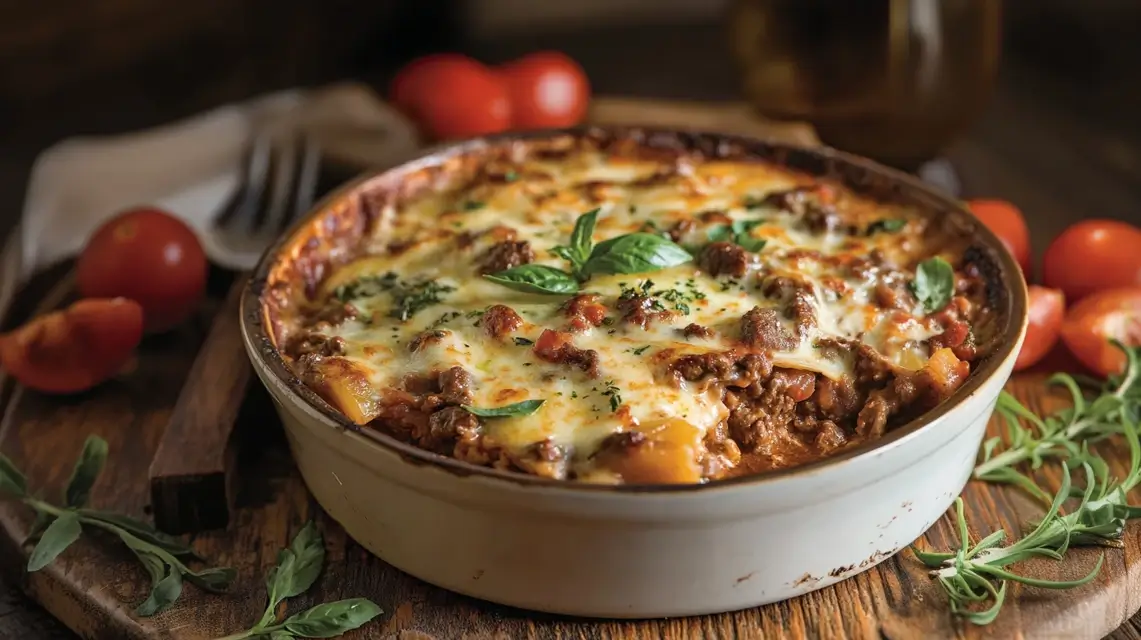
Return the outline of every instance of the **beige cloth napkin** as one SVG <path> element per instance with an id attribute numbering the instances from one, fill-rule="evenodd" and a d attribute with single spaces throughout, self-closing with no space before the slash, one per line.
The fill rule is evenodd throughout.
<path id="1" fill-rule="evenodd" d="M 20 222 L 0 257 L 0 309 L 5 308 L 18 284 L 37 269 L 78 252 L 94 229 L 109 217 L 127 207 L 149 203 L 171 211 L 197 230 L 206 228 L 237 183 L 236 176 L 244 147 L 254 131 L 262 129 L 304 131 L 313 137 L 324 155 L 362 168 L 392 166 L 416 154 L 419 145 L 414 127 L 362 84 L 346 83 L 310 90 L 290 90 L 223 107 L 172 124 L 145 131 L 115 136 L 72 138 L 43 151 L 34 164 Z M 206 235 L 201 233 L 208 254 L 213 252 Z"/>

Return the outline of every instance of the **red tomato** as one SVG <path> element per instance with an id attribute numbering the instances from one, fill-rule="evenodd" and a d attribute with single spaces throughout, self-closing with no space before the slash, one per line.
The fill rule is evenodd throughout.
<path id="1" fill-rule="evenodd" d="M 414 117 L 418 105 L 422 97 L 428 93 L 437 82 L 437 78 L 446 69 L 472 70 L 479 71 L 485 69 L 484 65 L 464 55 L 453 53 L 438 53 L 417 58 L 406 65 L 394 76 L 389 86 L 389 98 L 395 107 L 410 117 Z"/>
<path id="2" fill-rule="evenodd" d="M 499 78 L 487 67 L 469 58 L 453 54 L 441 54 L 416 60 L 408 65 L 394 78 L 391 89 L 392 100 L 417 123 L 425 134 L 434 139 L 441 140 L 473 137 L 501 132 L 509 128 L 511 113 L 506 90 Z"/>
<path id="3" fill-rule="evenodd" d="M 997 235 L 1022 269 L 1028 280 L 1031 269 L 1031 247 L 1027 225 L 1020 210 L 1011 203 L 1002 200 L 984 199 L 976 199 L 967 202 L 968 209 L 986 226 Z"/>
<path id="4" fill-rule="evenodd" d="M 1075 302 L 1095 291 L 1123 287 L 1141 286 L 1141 229 L 1127 223 L 1109 220 L 1094 219 L 1077 223 L 1069 227 L 1050 244 L 1044 255 L 1043 281 L 1046 286 L 1063 290 L 1068 300 Z"/>
<path id="5" fill-rule="evenodd" d="M 0 336 L 0 362 L 7 372 L 27 387 L 49 393 L 71 393 L 85 390 L 112 376 L 126 364 L 141 339 L 143 324 L 143 309 L 139 304 L 122 298 L 80 300 L 66 309 L 38 317 L 12 332 Z"/>
<path id="6" fill-rule="evenodd" d="M 1042 359 L 1053 347 L 1058 339 L 1064 314 L 1065 298 L 1061 291 L 1038 286 L 1029 286 L 1029 319 L 1026 337 L 1015 362 L 1014 370 L 1019 371 L 1034 365 Z"/>
<path id="7" fill-rule="evenodd" d="M 573 126 L 584 120 L 590 96 L 590 86 L 584 70 L 571 58 L 559 52 L 545 51 L 530 54 L 500 67 L 499 72 L 506 85 L 511 104 L 513 128 L 526 129 L 556 128 Z"/>
<path id="8" fill-rule="evenodd" d="M 1073 306 L 1066 315 L 1061 328 L 1062 340 L 1073 354 L 1086 366 L 1103 376 L 1120 373 L 1125 366 L 1126 358 L 1120 350 L 1108 341 L 1113 338 L 1128 346 L 1141 346 L 1141 287 L 1128 287 L 1095 292 Z"/>
<path id="9" fill-rule="evenodd" d="M 79 258 L 77 266 L 77 285 L 82 296 L 90 298 L 126 297 L 139 303 L 144 309 L 146 330 L 154 332 L 168 330 L 185 320 L 194 310 L 204 295 L 208 266 L 202 247 L 193 231 L 178 218 L 154 208 L 139 208 L 122 213 L 101 226 L 89 240 Z"/>

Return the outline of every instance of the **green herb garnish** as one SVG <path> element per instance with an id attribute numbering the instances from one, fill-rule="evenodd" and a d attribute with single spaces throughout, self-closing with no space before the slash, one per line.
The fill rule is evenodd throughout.
<path id="1" fill-rule="evenodd" d="M 218 640 L 242 640 L 248 638 L 264 638 L 270 640 L 288 640 L 296 638 L 332 638 L 358 628 L 382 613 L 377 605 L 365 598 L 356 598 L 321 604 L 277 622 L 277 606 L 284 600 L 304 593 L 314 584 L 322 568 L 325 556 L 323 539 L 311 520 L 294 538 L 289 546 L 279 551 L 276 565 L 266 577 L 268 603 L 261 619 L 251 629 L 225 637 Z"/>
<path id="2" fill-rule="evenodd" d="M 520 292 L 554 295 L 568 295 L 576 293 L 579 289 L 579 283 L 571 274 L 550 266 L 538 264 L 527 264 L 489 275 L 483 276 L 488 280 Z"/>
<path id="3" fill-rule="evenodd" d="M 615 380 L 605 380 L 605 388 L 601 393 L 609 398 L 609 404 L 612 412 L 616 412 L 622 404 L 623 402 L 620 389 L 615 384 Z"/>
<path id="4" fill-rule="evenodd" d="M 751 252 L 756 252 L 761 250 L 767 242 L 765 239 L 752 237 L 751 230 L 763 224 L 764 220 L 737 220 L 727 225 L 723 224 L 715 226 L 707 232 L 708 239 L 712 242 L 731 242 Z"/>
<path id="5" fill-rule="evenodd" d="M 526 416 L 534 413 L 544 404 L 545 400 L 539 399 L 538 400 L 532 399 L 500 407 L 490 408 L 480 408 L 464 405 L 462 408 L 468 412 L 479 417 L 488 418 L 517 417 Z"/>
<path id="6" fill-rule="evenodd" d="M 650 345 L 646 345 L 641 347 L 631 349 L 631 351 L 635 356 L 639 356 L 643 354 L 652 347 Z"/>
<path id="7" fill-rule="evenodd" d="M 903 229 L 908 222 L 904 219 L 880 219 L 870 224 L 865 231 L 866 235 L 870 236 L 878 232 L 894 233 Z"/>
<path id="8" fill-rule="evenodd" d="M 442 301 L 442 295 L 455 291 L 455 287 L 441 284 L 433 280 L 409 281 L 401 281 L 396 273 L 389 272 L 382 275 L 367 275 L 340 286 L 334 290 L 333 295 L 342 302 L 350 302 L 356 299 L 371 297 L 386 293 L 391 295 L 395 304 L 388 315 L 403 322 L 407 320 L 421 310 Z"/>
<path id="9" fill-rule="evenodd" d="M 573 272 L 577 274 L 590 257 L 593 242 L 592 237 L 596 224 L 597 216 L 600 210 L 595 209 L 579 216 L 572 231 L 569 245 L 553 247 L 552 252 L 571 263 Z"/>
<path id="10" fill-rule="evenodd" d="M 484 208 L 486 205 L 486 203 L 481 201 L 466 201 L 463 205 L 463 209 L 468 212 L 478 210 Z"/>
<path id="11" fill-rule="evenodd" d="M 910 284 L 912 292 L 928 313 L 940 310 L 950 302 L 955 290 L 955 279 L 953 267 L 943 258 L 935 257 L 922 262 L 917 266 L 914 278 Z"/>
<path id="12" fill-rule="evenodd" d="M 650 272 L 691 262 L 693 257 L 684 249 L 670 240 L 658 235 L 639 232 L 620 236 L 604 241 L 594 247 L 588 260 L 582 267 L 582 274 L 586 277 L 597 275 L 633 274 Z"/>
<path id="13" fill-rule="evenodd" d="M 108 452 L 107 441 L 95 436 L 88 436 L 65 491 L 65 506 L 54 505 L 29 494 L 25 477 L 8 458 L 0 454 L 0 490 L 16 497 L 35 511 L 36 518 L 27 541 L 36 541 L 28 562 L 27 571 L 38 571 L 52 562 L 82 534 L 84 526 L 100 529 L 119 539 L 132 551 L 151 577 L 152 587 L 150 594 L 136 609 L 138 616 L 151 616 L 169 607 L 180 596 L 184 580 L 209 592 L 219 592 L 229 586 L 236 574 L 232 568 L 210 568 L 196 571 L 187 567 L 184 560 L 199 559 L 194 550 L 179 539 L 160 532 L 148 523 L 125 516 L 86 508 L 90 493 L 104 466 Z"/>
<path id="14" fill-rule="evenodd" d="M 520 346 L 530 346 L 534 344 L 533 340 L 523 337 L 514 337 L 513 340 L 514 344 Z"/>

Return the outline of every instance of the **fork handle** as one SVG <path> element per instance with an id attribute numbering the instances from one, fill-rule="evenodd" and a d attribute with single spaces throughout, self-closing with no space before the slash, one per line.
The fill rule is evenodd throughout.
<path id="1" fill-rule="evenodd" d="M 156 526 L 162 531 L 177 534 L 227 527 L 234 509 L 237 445 L 233 432 L 252 372 L 242 344 L 239 322 L 239 301 L 249 273 L 239 273 L 235 278 L 223 306 L 216 316 L 189 373 L 158 446 L 149 471 L 153 514 Z"/>

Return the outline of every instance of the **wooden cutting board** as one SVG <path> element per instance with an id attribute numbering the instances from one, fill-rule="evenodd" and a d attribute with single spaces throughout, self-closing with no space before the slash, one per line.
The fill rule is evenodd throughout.
<path id="1" fill-rule="evenodd" d="M 147 578 L 134 559 L 115 542 L 86 535 L 41 572 L 26 574 L 27 548 L 21 545 L 33 520 L 27 509 L 14 502 L 0 502 L 0 568 L 54 615 L 84 638 L 213 638 L 248 628 L 260 615 L 265 603 L 263 580 L 277 553 L 309 518 L 315 518 L 327 541 L 327 565 L 312 591 L 290 602 L 290 612 L 338 598 L 369 597 L 386 611 L 381 617 L 347 638 L 439 640 L 448 639 L 582 638 L 586 639 L 737 638 L 1100 638 L 1123 623 L 1141 605 L 1141 528 L 1129 527 L 1123 550 L 1109 550 L 1101 576 L 1085 587 L 1060 593 L 1013 586 L 1001 617 L 990 627 L 975 628 L 950 618 L 944 595 L 906 549 L 872 569 L 837 584 L 786 602 L 727 614 L 678 619 L 642 621 L 597 621 L 539 614 L 497 606 L 447 592 L 407 576 L 367 553 L 321 512 L 295 470 L 269 398 L 254 379 L 238 414 L 240 448 L 237 507 L 226 529 L 191 536 L 193 546 L 215 566 L 235 566 L 239 576 L 228 595 L 207 595 L 188 585 L 176 607 L 153 618 L 136 618 L 132 610 L 147 594 Z M 172 335 L 150 338 L 142 345 L 135 370 L 88 393 L 66 398 L 49 397 L 18 388 L 6 379 L 1 390 L 0 449 L 28 474 L 30 485 L 52 500 L 62 489 L 85 437 L 99 434 L 110 443 L 109 463 L 92 494 L 92 506 L 148 518 L 148 468 L 192 364 L 217 314 L 236 313 L 222 304 L 233 276 L 218 271 L 211 276 L 211 300 L 194 320 Z M 739 108 L 608 100 L 596 104 L 594 117 L 633 124 L 642 112 L 653 123 L 789 136 L 811 144 L 812 132 L 797 126 L 765 128 Z M 1016 491 L 972 483 L 964 494 L 975 536 L 1004 527 L 1010 532 L 1039 512 Z M 22 292 L 3 326 L 12 327 L 45 303 L 57 307 L 67 293 L 69 264 L 60 264 L 38 275 Z M 1079 577 L 1089 570 L 1101 550 L 1077 549 L 1064 562 L 1034 561 L 1015 566 L 1016 571 L 1054 579 Z M 1060 398 L 1047 393 L 1042 372 L 1018 375 L 1007 387 L 1034 410 L 1045 411 L 1059 406 Z M 945 516 L 919 541 L 928 548 L 948 549 L 957 541 L 952 521 Z M 1118 473 L 1127 461 L 1127 453 L 1111 446 L 1104 451 Z M 1038 476 L 1047 487 L 1057 487 L 1057 475 L 1048 470 Z M 233 366 L 242 366 L 244 354 L 234 353 Z"/>

